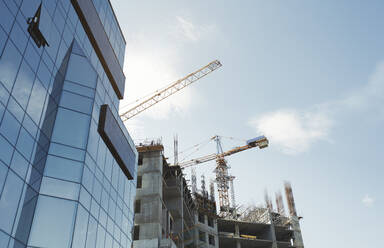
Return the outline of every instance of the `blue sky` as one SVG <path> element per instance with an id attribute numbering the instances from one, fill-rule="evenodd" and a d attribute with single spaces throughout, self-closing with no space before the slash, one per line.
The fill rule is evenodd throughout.
<path id="1" fill-rule="evenodd" d="M 291 180 L 299 214 L 303 216 L 302 228 L 305 247 L 318 248 L 349 247 L 354 248 L 378 246 L 384 218 L 383 182 L 384 112 L 384 1 L 305 1 L 301 0 L 215 1 L 139 1 L 111 0 L 127 41 L 125 64 L 126 84 L 126 97 L 121 106 L 164 86 L 216 59 L 222 61 L 223 67 L 174 96 L 127 122 L 127 126 L 134 139 L 162 137 L 166 156 L 173 157 L 173 134 L 178 133 L 180 152 L 217 134 L 237 139 L 223 139 L 224 150 L 243 143 L 247 139 L 264 133 L 270 140 L 270 147 L 263 150 L 253 149 L 228 158 L 231 167 L 230 173 L 236 176 L 235 187 L 237 204 L 262 204 L 265 189 L 271 194 L 283 188 L 283 180 Z M 204 174 L 213 179 L 214 162 L 196 167 L 198 175 Z M 189 159 L 215 152 L 215 146 L 210 144 L 191 155 Z"/>

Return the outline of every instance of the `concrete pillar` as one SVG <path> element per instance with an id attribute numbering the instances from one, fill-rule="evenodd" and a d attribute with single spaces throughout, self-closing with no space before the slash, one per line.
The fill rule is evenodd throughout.
<path id="1" fill-rule="evenodd" d="M 292 228 L 294 232 L 294 246 L 298 248 L 304 248 L 303 240 L 302 236 L 301 231 L 299 220 L 300 219 L 296 216 L 291 216 L 291 220 Z"/>
<path id="2" fill-rule="evenodd" d="M 277 243 L 276 235 L 275 231 L 275 227 L 272 216 L 271 211 L 269 208 L 268 212 L 271 225 L 270 224 L 271 231 L 272 243 L 273 241 L 272 246 L 272 248 L 278 248 Z"/>

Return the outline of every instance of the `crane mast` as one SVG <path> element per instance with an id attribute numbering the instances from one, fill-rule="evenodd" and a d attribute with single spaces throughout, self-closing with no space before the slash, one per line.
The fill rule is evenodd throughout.
<path id="1" fill-rule="evenodd" d="M 156 93 L 135 106 L 120 115 L 123 122 L 133 117 L 163 100 L 179 91 L 189 85 L 205 76 L 222 66 L 222 65 L 218 60 L 214 60 L 214 61 L 194 72 L 189 74 Z"/>

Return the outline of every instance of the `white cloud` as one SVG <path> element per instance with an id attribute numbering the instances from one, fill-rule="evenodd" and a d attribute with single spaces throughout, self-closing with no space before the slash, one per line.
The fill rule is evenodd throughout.
<path id="1" fill-rule="evenodd" d="M 257 129 L 257 131 L 267 136 L 272 144 L 279 145 L 284 153 L 291 154 L 295 154 L 306 151 L 310 146 L 314 142 L 321 139 L 326 139 L 331 125 L 331 120 L 320 112 L 314 112 L 308 111 L 304 112 L 300 112 L 296 110 L 279 110 L 271 113 L 267 113 L 255 119 L 251 120 L 250 124 Z"/>
<path id="2" fill-rule="evenodd" d="M 196 25 L 182 17 L 178 16 L 176 18 L 177 22 L 177 26 L 180 34 L 181 34 L 181 36 L 192 42 L 196 42 L 202 39 L 202 38 L 212 34 L 216 32 L 216 26 L 214 25 Z"/>
<path id="3" fill-rule="evenodd" d="M 364 196 L 361 201 L 362 201 L 363 205 L 365 205 L 367 207 L 372 207 L 375 202 L 375 199 L 371 197 L 368 194 Z"/>
<path id="4" fill-rule="evenodd" d="M 265 113 L 260 116 L 253 118 L 249 123 L 257 132 L 266 135 L 270 140 L 272 145 L 279 147 L 285 154 L 296 154 L 307 151 L 312 144 L 320 140 L 330 140 L 329 135 L 333 126 L 339 115 L 353 112 L 355 115 L 357 111 L 369 112 L 373 112 L 376 117 L 384 117 L 384 62 L 380 62 L 371 76 L 367 84 L 355 91 L 348 94 L 340 99 L 325 102 L 306 109 L 283 109 Z"/>

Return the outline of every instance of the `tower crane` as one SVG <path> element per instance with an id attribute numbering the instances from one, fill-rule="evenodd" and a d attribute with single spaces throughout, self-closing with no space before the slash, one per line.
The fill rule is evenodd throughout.
<path id="1" fill-rule="evenodd" d="M 120 116 L 123 122 L 133 117 L 156 104 L 159 102 L 172 95 L 189 85 L 207 75 L 222 66 L 222 65 L 218 60 L 214 60 L 214 61 L 194 72 L 189 74 L 173 83 L 161 90 L 156 92 L 155 94 L 150 96 L 136 105 L 130 109 L 120 114 Z"/>
<path id="2" fill-rule="evenodd" d="M 224 217 L 229 215 L 231 211 L 229 196 L 229 184 L 231 184 L 231 195 L 232 207 L 235 208 L 235 199 L 233 187 L 233 180 L 235 177 L 228 174 L 229 167 L 225 158 L 226 157 L 249 149 L 257 147 L 261 149 L 268 147 L 269 141 L 265 136 L 260 136 L 246 141 L 245 145 L 233 148 L 227 151 L 223 151 L 221 143 L 221 137 L 216 135 L 210 139 L 216 141 L 217 152 L 209 155 L 204 156 L 184 162 L 176 164 L 182 168 L 186 168 L 210 161 L 216 160 L 216 167 L 214 171 L 216 174 L 216 181 L 219 195 L 220 215 Z"/>

